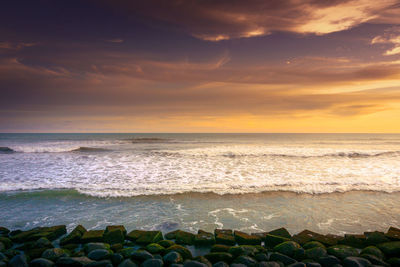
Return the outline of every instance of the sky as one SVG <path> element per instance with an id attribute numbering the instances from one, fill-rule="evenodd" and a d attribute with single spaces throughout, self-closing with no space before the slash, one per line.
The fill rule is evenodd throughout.
<path id="1" fill-rule="evenodd" d="M 148 0 L 144 1 L 128 0 L 15 0 L 3 2 L 0 12 L 0 132 L 383 132 L 400 133 L 400 0 L 328 0 L 324 1 L 314 0 Z"/>

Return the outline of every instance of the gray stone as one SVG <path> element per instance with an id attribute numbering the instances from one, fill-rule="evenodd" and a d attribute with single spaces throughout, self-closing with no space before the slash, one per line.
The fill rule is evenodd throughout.
<path id="1" fill-rule="evenodd" d="M 184 263 L 184 267 L 208 267 L 208 265 L 200 262 L 198 261 L 194 261 L 194 260 L 192 261 L 188 261 Z"/>
<path id="2" fill-rule="evenodd" d="M 131 259 L 136 260 L 140 262 L 142 262 L 148 259 L 152 259 L 153 257 L 154 256 L 147 251 L 143 250 L 139 250 L 134 252 L 131 254 Z"/>
<path id="3" fill-rule="evenodd" d="M 359 257 L 346 257 L 343 262 L 343 266 L 348 267 L 368 267 L 372 265 L 369 261 L 363 258 Z"/>
<path id="4" fill-rule="evenodd" d="M 96 261 L 104 260 L 109 258 L 110 256 L 110 252 L 108 250 L 104 249 L 94 249 L 96 250 L 92 250 L 88 255 L 88 259 L 89 258 Z"/>
<path id="5" fill-rule="evenodd" d="M 43 252 L 41 257 L 55 262 L 56 261 L 61 257 L 65 257 L 69 256 L 67 252 L 63 249 L 59 248 L 50 248 L 52 249 L 47 249 Z"/>
<path id="6" fill-rule="evenodd" d="M 123 261 L 117 266 L 120 267 L 138 267 L 137 264 L 130 260 L 131 259 L 127 259 Z"/>
<path id="7" fill-rule="evenodd" d="M 88 258 L 84 256 L 80 257 L 60 257 L 57 261 L 56 263 L 57 267 L 79 267 L 92 263 L 93 261 Z"/>
<path id="8" fill-rule="evenodd" d="M 260 262 L 255 266 L 260 267 L 281 267 L 281 266 L 278 262 L 272 261 L 264 261 Z"/>
<path id="9" fill-rule="evenodd" d="M 232 262 L 234 263 L 243 264 L 247 266 L 252 266 L 256 264 L 258 262 L 252 258 L 248 256 L 243 256 L 243 255 L 238 257 Z"/>
<path id="10" fill-rule="evenodd" d="M 216 263 L 211 266 L 213 267 L 228 267 L 230 266 L 226 263 L 222 261 L 218 261 L 220 262 L 216 262 Z"/>
<path id="11" fill-rule="evenodd" d="M 120 264 L 124 259 L 124 257 L 119 253 L 115 253 L 110 256 L 110 260 L 112 261 L 113 265 L 117 265 L 116 266 Z"/>
<path id="12" fill-rule="evenodd" d="M 162 260 L 158 259 L 148 259 L 144 261 L 141 265 L 141 267 L 162 267 L 164 265 Z"/>
<path id="13" fill-rule="evenodd" d="M 30 266 L 33 267 L 52 267 L 54 264 L 54 262 L 44 258 L 37 258 L 35 259 L 30 262 Z"/>
<path id="14" fill-rule="evenodd" d="M 318 262 L 324 267 L 328 267 L 336 265 L 334 264 L 339 264 L 341 263 L 339 259 L 337 257 L 330 255 L 329 256 L 323 257 L 318 259 Z"/>
<path id="15" fill-rule="evenodd" d="M 289 265 L 295 263 L 296 261 L 296 260 L 278 252 L 275 252 L 270 255 L 270 260 L 272 261 L 276 261 L 281 262 L 285 265 Z"/>
<path id="16" fill-rule="evenodd" d="M 183 258 L 182 257 L 179 253 L 175 251 L 172 251 L 164 255 L 163 259 L 165 263 L 165 264 L 170 265 L 168 264 L 181 263 L 183 262 Z"/>
<path id="17" fill-rule="evenodd" d="M 288 267 L 306 267 L 306 264 L 302 262 L 298 262 L 288 265 Z"/>
<path id="18" fill-rule="evenodd" d="M 28 267 L 28 264 L 26 256 L 21 254 L 22 255 L 17 255 L 12 258 L 9 262 L 8 265 L 11 267 Z"/>
<path id="19" fill-rule="evenodd" d="M 109 260 L 100 260 L 102 261 L 98 261 L 90 263 L 84 266 L 87 267 L 113 267 L 113 265 L 111 261 Z"/>

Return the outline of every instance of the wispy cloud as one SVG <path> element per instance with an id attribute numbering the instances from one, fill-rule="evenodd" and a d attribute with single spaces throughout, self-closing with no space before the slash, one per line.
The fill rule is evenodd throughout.
<path id="1" fill-rule="evenodd" d="M 169 22 L 184 28 L 192 35 L 197 38 L 208 41 L 220 41 L 229 39 L 254 37 L 267 35 L 275 31 L 286 31 L 304 34 L 325 34 L 345 30 L 367 22 L 372 23 L 391 23 L 390 20 L 399 21 L 400 11 L 397 7 L 398 0 L 383 0 L 379 1 L 361 0 L 345 0 L 323 1 L 306 0 L 302 1 L 293 0 L 285 1 L 276 0 L 268 1 L 253 0 L 247 1 L 230 0 L 214 1 L 195 0 L 189 1 L 172 0 L 160 3 L 160 1 L 154 0 L 139 3 L 123 0 L 113 1 L 114 5 L 120 5 L 125 9 L 130 9 L 135 12 L 143 13 L 156 19 Z"/>
<path id="2" fill-rule="evenodd" d="M 400 54 L 400 27 L 398 26 L 394 26 L 396 27 L 391 27 L 385 30 L 384 34 L 382 35 L 377 36 L 372 39 L 371 44 L 392 44 L 393 46 L 389 49 L 384 52 L 384 55 L 388 56 L 393 55 Z"/>

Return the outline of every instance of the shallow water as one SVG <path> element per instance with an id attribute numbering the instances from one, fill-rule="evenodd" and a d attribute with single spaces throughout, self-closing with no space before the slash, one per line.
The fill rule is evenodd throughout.
<path id="1" fill-rule="evenodd" d="M 358 134 L 0 134 L 0 147 L 8 147 L 15 152 L 0 153 L 0 225 L 12 228 L 29 228 L 40 225 L 68 224 L 69 229 L 80 222 L 89 228 L 101 228 L 110 223 L 124 224 L 128 228 L 159 229 L 167 231 L 179 228 L 194 231 L 198 229 L 212 230 L 217 227 L 226 227 L 252 232 L 265 231 L 284 226 L 294 233 L 306 228 L 325 233 L 353 233 L 371 230 L 385 230 L 390 226 L 400 226 L 400 135 Z"/>

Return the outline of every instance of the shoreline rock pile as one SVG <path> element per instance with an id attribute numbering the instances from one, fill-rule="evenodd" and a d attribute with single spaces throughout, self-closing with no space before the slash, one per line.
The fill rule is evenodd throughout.
<path id="1" fill-rule="evenodd" d="M 62 267 L 75 266 L 100 267 L 204 267 L 279 267 L 283 266 L 300 267 L 325 267 L 332 266 L 336 267 L 371 266 L 400 266 L 400 229 L 392 227 L 385 233 L 377 231 L 360 234 L 347 234 L 343 236 L 331 235 L 324 235 L 307 230 L 292 236 L 284 227 L 269 232 L 248 234 L 240 231 L 235 231 L 228 229 L 217 229 L 212 233 L 201 230 L 196 234 L 180 230 L 174 231 L 164 234 L 160 231 L 154 231 L 134 230 L 128 233 L 124 226 L 120 225 L 107 226 L 105 230 L 87 230 L 81 225 L 76 226 L 68 235 L 65 225 L 49 227 L 40 227 L 25 231 L 17 230 L 12 231 L 0 226 L 0 267 L 17 267 L 22 266 L 45 267 L 58 266 Z"/>

